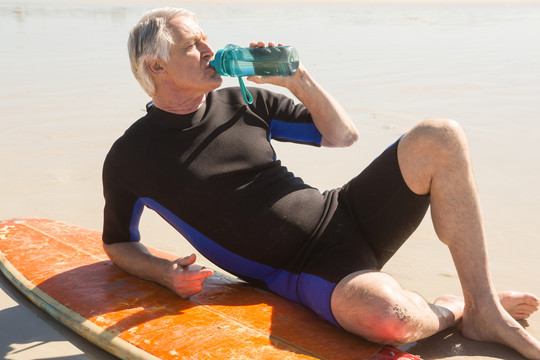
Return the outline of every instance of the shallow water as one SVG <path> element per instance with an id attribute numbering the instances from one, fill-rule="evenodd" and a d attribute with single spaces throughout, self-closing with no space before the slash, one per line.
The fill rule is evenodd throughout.
<path id="1" fill-rule="evenodd" d="M 192 4 L 189 9 L 195 12 L 215 51 L 229 43 L 246 45 L 255 40 L 274 40 L 295 46 L 309 72 L 346 107 L 362 133 L 359 143 L 348 149 L 326 150 L 276 143 L 279 156 L 298 175 L 321 189 L 340 186 L 369 163 L 377 154 L 418 121 L 435 115 L 459 120 L 469 136 L 487 227 L 495 282 L 499 288 L 540 291 L 540 270 L 537 265 L 540 203 L 540 156 L 536 145 L 540 139 L 540 4 L 414 5 L 316 5 L 288 4 L 243 6 L 223 2 L 217 5 Z M 0 28 L 3 55 L 0 59 L 0 126 L 1 200 L 0 218 L 39 216 L 57 219 L 99 229 L 103 204 L 100 179 L 102 161 L 112 142 L 142 114 L 147 98 L 130 73 L 126 50 L 127 33 L 144 11 L 156 6 L 152 3 L 120 4 L 73 2 L 1 2 L 0 7 Z M 428 219 L 387 268 L 407 286 L 425 294 L 430 300 L 441 292 L 460 292 L 459 284 L 446 248 L 438 243 Z M 184 243 L 151 214 L 144 224 L 155 246 L 180 253 L 186 252 Z M 539 315 L 530 321 L 532 331 L 540 332 Z M 225 85 L 235 85 L 237 80 L 228 78 Z"/>

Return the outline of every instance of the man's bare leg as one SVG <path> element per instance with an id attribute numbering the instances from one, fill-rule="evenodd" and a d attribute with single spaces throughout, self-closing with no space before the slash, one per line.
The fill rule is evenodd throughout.
<path id="1" fill-rule="evenodd" d="M 419 295 L 402 288 L 394 278 L 387 274 L 375 271 L 365 271 L 351 274 L 340 282 L 335 289 L 332 298 L 332 311 L 337 321 L 344 329 L 377 343 L 395 345 L 399 345 L 415 341 L 432 335 L 449 327 L 456 325 L 462 318 L 464 305 L 463 300 L 449 295 L 434 304 L 429 304 Z"/>
<path id="2" fill-rule="evenodd" d="M 433 224 L 439 239 L 449 247 L 462 287 L 464 298 L 464 307 L 462 311 L 462 333 L 472 339 L 498 342 L 513 348 L 529 359 L 540 359 L 540 342 L 528 333 L 504 310 L 492 283 L 487 256 L 484 231 L 476 186 L 473 175 L 466 138 L 460 127 L 454 122 L 442 119 L 433 119 L 421 123 L 402 138 L 398 148 L 398 159 L 405 181 L 411 190 L 417 194 L 430 194 Z M 407 291 L 399 291 L 400 286 L 390 280 L 372 281 L 381 273 L 364 273 L 344 279 L 338 286 L 332 298 L 332 308 L 335 312 L 336 318 L 346 329 L 355 328 L 354 322 L 371 323 L 363 321 L 362 317 L 386 312 L 390 319 L 397 317 L 400 321 L 391 321 L 371 339 L 377 341 L 377 336 L 385 336 L 385 331 L 403 340 L 426 337 L 456 323 L 460 318 L 459 306 L 448 298 L 426 307 L 424 300 Z M 356 291 L 364 291 L 363 297 L 376 299 L 384 305 L 368 314 L 362 310 L 356 316 L 348 317 L 342 312 L 343 306 L 353 299 L 357 300 L 363 296 L 351 295 Z M 369 308 L 374 302 L 368 301 L 365 305 Z M 397 298 L 391 294 L 398 294 L 401 298 Z"/>
<path id="3" fill-rule="evenodd" d="M 420 295 L 402 288 L 392 276 L 381 272 L 373 271 L 365 271 L 352 274 L 341 281 L 335 289 L 332 299 L 332 309 L 337 321 L 347 330 L 375 342 L 384 344 L 399 345 L 415 341 L 430 336 L 447 328 L 458 324 L 462 320 L 465 303 L 463 297 L 452 295 L 445 295 L 438 298 L 431 304 L 424 300 Z M 534 295 L 512 291 L 505 291 L 496 295 L 508 314 L 516 319 L 525 319 L 538 310 L 539 300 Z"/>

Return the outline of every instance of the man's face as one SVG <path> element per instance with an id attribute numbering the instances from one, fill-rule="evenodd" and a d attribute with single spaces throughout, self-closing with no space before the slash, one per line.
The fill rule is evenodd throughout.
<path id="1" fill-rule="evenodd" d="M 217 88 L 222 84 L 222 79 L 213 68 L 209 66 L 209 61 L 214 57 L 214 52 L 207 42 L 207 37 L 203 32 L 196 21 L 188 17 L 177 17 L 170 22 L 174 27 L 173 35 L 175 43 L 171 47 L 169 60 L 163 67 L 167 72 L 169 81 L 173 84 L 176 89 L 187 95 L 195 95 L 204 94 Z"/>

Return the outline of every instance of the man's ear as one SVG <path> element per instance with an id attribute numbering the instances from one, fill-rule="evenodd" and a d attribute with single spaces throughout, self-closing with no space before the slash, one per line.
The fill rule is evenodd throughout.
<path id="1" fill-rule="evenodd" d="M 153 73 L 157 75 L 163 72 L 164 70 L 164 69 L 160 61 L 158 60 L 152 60 L 147 63 L 148 70 Z"/>

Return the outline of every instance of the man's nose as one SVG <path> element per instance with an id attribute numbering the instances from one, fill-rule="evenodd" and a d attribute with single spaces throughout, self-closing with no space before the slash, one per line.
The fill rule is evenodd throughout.
<path id="1" fill-rule="evenodd" d="M 208 58 L 213 58 L 215 53 L 211 47 L 207 42 L 203 41 L 202 43 L 201 41 L 201 47 L 200 51 L 203 57 Z"/>

